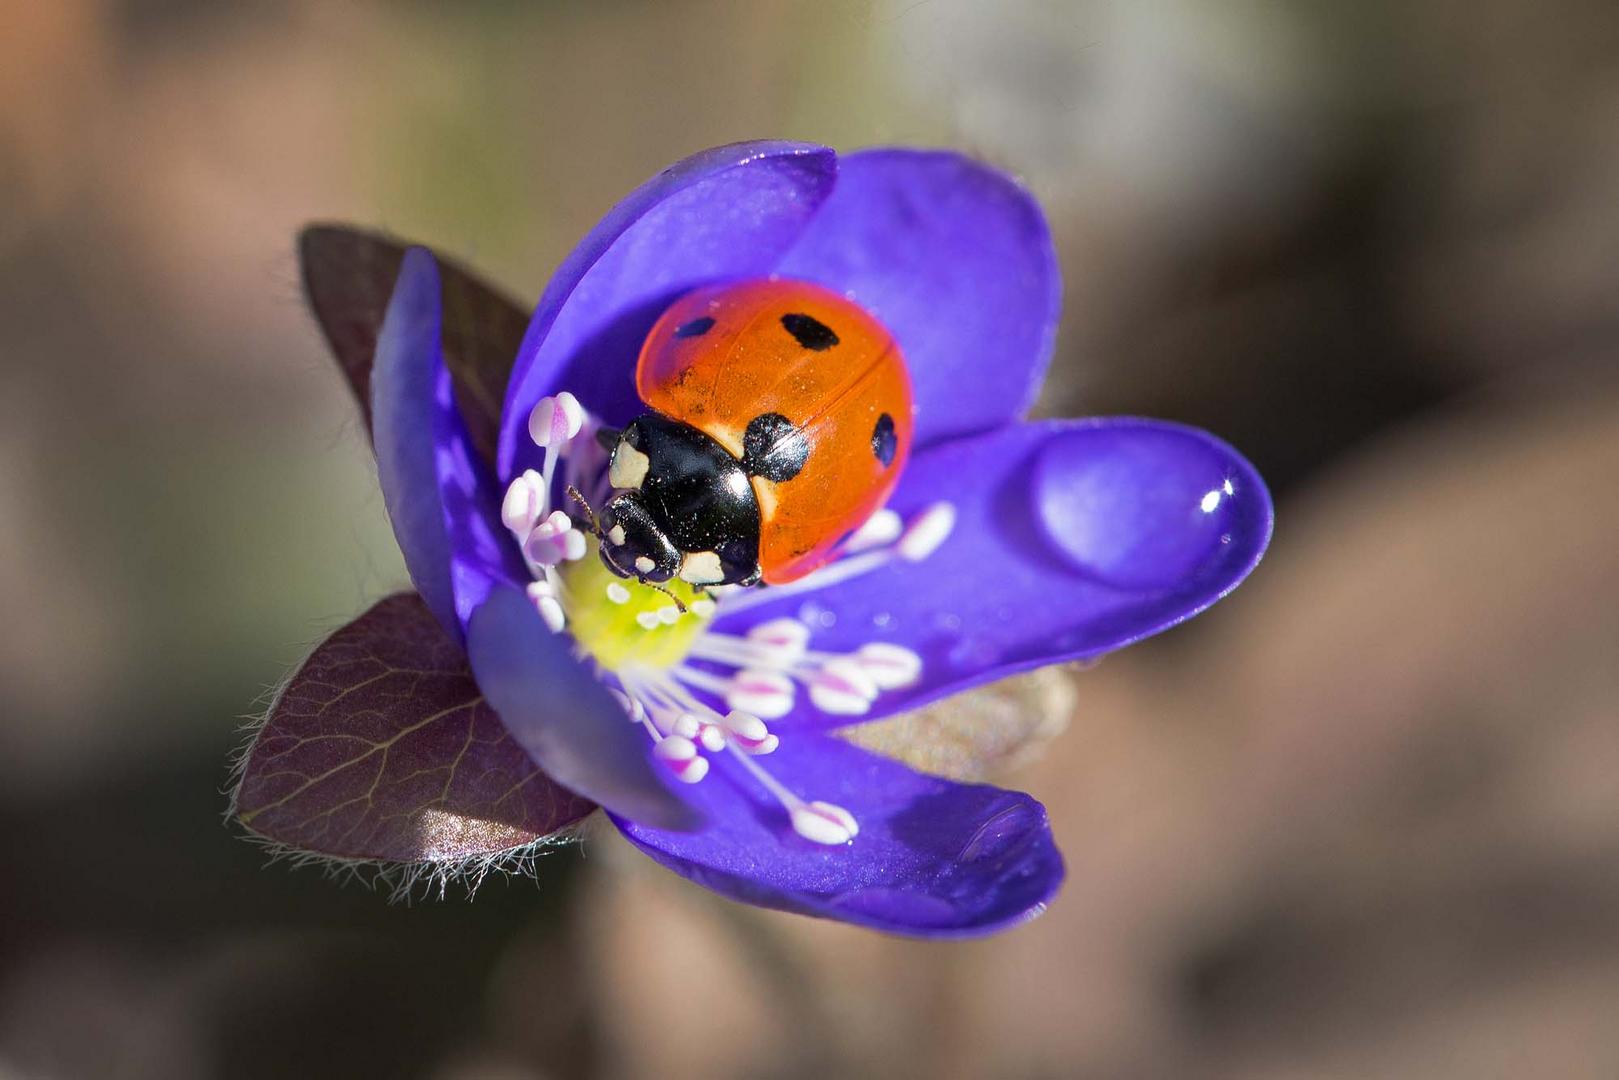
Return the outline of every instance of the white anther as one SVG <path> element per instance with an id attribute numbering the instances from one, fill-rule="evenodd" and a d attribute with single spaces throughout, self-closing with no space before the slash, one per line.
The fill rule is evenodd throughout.
<path id="1" fill-rule="evenodd" d="M 833 804 L 819 801 L 803 803 L 791 808 L 790 815 L 792 826 L 799 835 L 814 842 L 827 845 L 839 845 L 849 842 L 858 834 L 858 823 L 849 812 Z"/>
<path id="2" fill-rule="evenodd" d="M 771 719 L 782 717 L 791 711 L 795 696 L 795 688 L 792 680 L 780 672 L 760 669 L 745 669 L 732 678 L 724 700 L 729 708 Z"/>
<path id="3" fill-rule="evenodd" d="M 654 755 L 664 762 L 679 780 L 688 783 L 696 783 L 706 776 L 709 768 L 709 762 L 699 755 L 696 746 L 691 739 L 677 735 L 670 735 L 660 740 L 654 747 Z"/>
<path id="4" fill-rule="evenodd" d="M 582 531 L 577 529 L 573 529 L 563 535 L 564 545 L 564 558 L 568 561 L 577 561 L 583 558 L 588 549 L 586 539 Z"/>
<path id="5" fill-rule="evenodd" d="M 636 621 L 639 626 L 646 630 L 652 630 L 657 628 L 661 625 L 661 621 L 656 611 L 641 611 L 636 614 Z"/>
<path id="6" fill-rule="evenodd" d="M 560 603 L 555 596 L 541 596 L 535 602 L 536 610 L 546 625 L 553 633 L 560 632 L 566 626 L 566 619 L 564 611 Z"/>
<path id="7" fill-rule="evenodd" d="M 838 715 L 861 715 L 867 712 L 878 691 L 876 684 L 854 659 L 840 657 L 825 664 L 810 680 L 810 696 L 815 705 L 823 711 Z"/>
<path id="8" fill-rule="evenodd" d="M 609 691 L 624 710 L 631 721 L 638 723 L 642 721 L 645 713 L 644 707 L 640 701 L 618 690 L 609 688 Z"/>
<path id="9" fill-rule="evenodd" d="M 526 588 L 526 592 L 530 599 L 536 602 L 543 597 L 556 597 L 556 589 L 548 578 L 542 577 L 529 582 Z"/>
<path id="10" fill-rule="evenodd" d="M 691 738 L 682 735 L 672 734 L 659 740 L 653 751 L 660 759 L 671 762 L 686 761 L 698 755 L 697 747 Z"/>
<path id="11" fill-rule="evenodd" d="M 543 479 L 536 470 L 525 470 L 508 488 L 502 504 L 501 517 L 507 529 L 519 536 L 527 535 L 545 512 L 547 500 Z"/>
<path id="12" fill-rule="evenodd" d="M 584 413 L 576 398 L 571 393 L 564 391 L 553 397 L 543 397 L 530 414 L 528 427 L 531 438 L 536 445 L 542 447 L 555 446 L 559 449 L 578 435 L 583 425 Z"/>
<path id="13" fill-rule="evenodd" d="M 725 748 L 726 742 L 726 733 L 720 726 L 710 723 L 702 723 L 697 740 L 709 752 L 717 752 Z"/>
<path id="14" fill-rule="evenodd" d="M 611 582 L 606 587 L 606 595 L 609 601 L 617 605 L 627 604 L 631 597 L 629 590 L 622 584 L 618 582 Z"/>
<path id="15" fill-rule="evenodd" d="M 901 646 L 884 642 L 874 642 L 862 646 L 855 655 L 858 664 L 880 690 L 891 690 L 910 686 L 916 682 L 922 670 L 922 660 L 915 652 Z"/>
<path id="16" fill-rule="evenodd" d="M 748 641 L 759 648 L 761 662 L 771 666 L 782 667 L 790 666 L 803 656 L 810 636 L 810 629 L 798 620 L 787 617 L 781 617 L 755 626 L 746 633 Z"/>
<path id="17" fill-rule="evenodd" d="M 956 521 L 956 509 L 952 503 L 940 502 L 929 507 L 911 521 L 896 545 L 897 552 L 904 559 L 914 562 L 926 559 L 949 537 Z"/>
<path id="18" fill-rule="evenodd" d="M 717 606 L 714 600 L 703 598 L 699 598 L 688 605 L 690 611 L 697 616 L 704 618 L 710 617 L 715 613 Z"/>
<path id="19" fill-rule="evenodd" d="M 657 609 L 657 615 L 660 621 L 665 625 L 674 625 L 681 618 L 681 612 L 676 606 L 668 605 Z"/>
<path id="20" fill-rule="evenodd" d="M 564 561 L 578 560 L 586 552 L 586 541 L 581 531 L 575 529 L 572 522 L 565 513 L 559 510 L 553 512 L 535 527 L 524 543 L 524 552 L 531 561 L 542 566 L 554 566 Z"/>
<path id="21" fill-rule="evenodd" d="M 744 712 L 733 710 L 723 718 L 722 723 L 735 743 L 746 753 L 757 756 L 772 753 L 779 745 L 779 738 L 769 731 L 764 721 L 757 716 Z"/>
<path id="22" fill-rule="evenodd" d="M 671 733 L 688 739 L 695 739 L 701 730 L 702 722 L 696 715 L 689 713 L 681 713 L 671 722 Z"/>
<path id="23" fill-rule="evenodd" d="M 899 537 L 903 530 L 903 523 L 898 514 L 889 509 L 883 508 L 873 513 L 862 526 L 853 533 L 845 543 L 843 549 L 845 553 L 855 553 L 891 543 Z"/>

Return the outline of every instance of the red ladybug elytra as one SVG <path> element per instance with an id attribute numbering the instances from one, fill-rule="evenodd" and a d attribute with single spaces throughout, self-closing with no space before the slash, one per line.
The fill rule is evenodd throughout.
<path id="1" fill-rule="evenodd" d="M 837 544 L 882 505 L 892 491 L 909 454 L 913 430 L 913 399 L 909 375 L 897 344 L 885 328 L 851 300 L 804 281 L 769 279 L 697 289 L 674 303 L 655 324 L 642 349 L 636 372 L 637 391 L 650 411 L 602 440 L 611 452 L 609 480 L 615 491 L 598 520 L 602 559 L 616 574 L 655 583 L 677 577 L 693 585 L 789 583 L 830 560 Z"/>

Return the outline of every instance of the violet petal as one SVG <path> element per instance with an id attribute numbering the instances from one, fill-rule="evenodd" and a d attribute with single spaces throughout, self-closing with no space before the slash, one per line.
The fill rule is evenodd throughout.
<path id="1" fill-rule="evenodd" d="M 472 613 L 467 632 L 467 649 L 478 686 L 518 742 L 554 781 L 586 798 L 662 828 L 681 830 L 697 827 L 702 817 L 675 793 L 651 761 L 649 739 L 627 715 L 584 662 L 573 655 L 571 637 L 548 629 L 526 595 L 515 588 L 499 587 Z"/>
<path id="2" fill-rule="evenodd" d="M 642 410 L 634 389 L 633 370 L 643 339 L 665 307 L 683 292 L 708 281 L 767 274 L 801 232 L 832 186 L 837 161 L 832 151 L 806 143 L 750 142 L 721 147 L 692 156 L 657 175 L 614 207 L 558 268 L 540 301 L 523 342 L 507 391 L 498 457 L 500 476 L 508 478 L 541 459 L 524 434 L 528 415 L 540 398 L 566 389 L 608 423 L 624 423 Z"/>
<path id="3" fill-rule="evenodd" d="M 1253 467 L 1229 446 L 1204 432 L 1174 424 L 1127 417 L 1025 424 L 937 446 L 915 456 L 889 505 L 906 519 L 939 500 L 954 503 L 958 519 L 948 539 L 925 560 L 913 564 L 898 559 L 858 579 L 752 607 L 718 623 L 731 633 L 786 613 L 802 617 L 815 629 L 812 648 L 831 652 L 850 651 L 870 641 L 894 641 L 918 652 L 924 663 L 918 684 L 882 694 L 864 719 L 876 719 L 1009 674 L 1057 662 L 1100 655 L 1172 626 L 1209 606 L 1236 586 L 1255 567 L 1269 539 L 1273 512 L 1267 490 Z M 836 725 L 849 719 L 822 715 L 803 700 L 791 720 Z"/>
<path id="4" fill-rule="evenodd" d="M 406 253 L 379 337 L 372 379 L 374 438 L 381 490 L 412 581 L 448 632 L 460 641 L 465 621 L 495 583 L 527 581 L 527 575 L 516 547 L 501 525 L 493 478 L 473 447 L 454 396 L 453 379 L 444 362 L 441 344 L 441 288 L 436 262 L 428 250 L 415 247 Z"/>
<path id="5" fill-rule="evenodd" d="M 841 158 L 836 187 L 808 229 L 777 267 L 779 273 L 819 282 L 851 296 L 890 328 L 903 351 L 913 379 L 916 404 L 916 446 L 987 429 L 1022 416 L 1038 393 L 1053 346 L 1060 307 L 1060 276 L 1049 230 L 1040 207 L 1018 183 L 998 171 L 953 152 L 885 149 L 861 151 Z"/>
<path id="6" fill-rule="evenodd" d="M 989 933 L 1027 920 L 1042 912 L 1063 880 L 1063 863 L 1053 843 L 1045 809 L 1029 796 L 988 786 L 961 784 L 921 773 L 833 737 L 797 731 L 761 762 L 778 781 L 807 800 L 830 802 L 850 812 L 859 824 L 858 836 L 842 846 L 819 845 L 795 834 L 781 805 L 727 755 L 718 755 L 707 778 L 691 786 L 690 801 L 708 814 L 709 826 L 698 833 L 667 833 L 613 813 L 613 820 L 627 838 L 662 865 L 724 896 L 762 906 L 844 921 L 895 933 L 934 938 L 965 937 Z"/>
<path id="7" fill-rule="evenodd" d="M 371 380 L 373 435 L 381 492 L 409 574 L 431 611 L 452 636 L 460 637 L 462 625 L 456 616 L 450 569 L 451 543 L 439 491 L 436 435 L 438 427 L 460 423 L 455 415 L 441 421 L 436 386 L 445 372 L 441 352 L 441 292 L 436 263 L 428 250 L 415 247 L 406 253 L 379 334 Z"/>
<path id="8" fill-rule="evenodd" d="M 532 578 L 523 562 L 519 546 L 501 521 L 499 490 L 488 467 L 474 449 L 456 404 L 453 377 L 447 369 L 441 369 L 435 384 L 435 463 L 443 513 L 451 544 L 450 575 L 456 615 L 462 628 L 495 587 L 505 585 L 525 587 Z"/>

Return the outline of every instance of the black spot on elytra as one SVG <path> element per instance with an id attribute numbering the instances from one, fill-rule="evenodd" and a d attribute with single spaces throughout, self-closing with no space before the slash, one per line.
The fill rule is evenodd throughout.
<path id="1" fill-rule="evenodd" d="M 715 324 L 715 318 L 704 316 L 685 323 L 675 329 L 673 337 L 681 339 L 701 336 L 707 333 Z"/>
<path id="2" fill-rule="evenodd" d="M 744 434 L 744 452 L 741 464 L 746 473 L 776 482 L 783 482 L 793 479 L 801 470 L 808 456 L 809 446 L 802 432 L 780 413 L 767 413 L 755 417 L 749 424 Z"/>
<path id="3" fill-rule="evenodd" d="M 840 339 L 830 327 L 809 315 L 798 313 L 791 313 L 782 316 L 781 323 L 794 337 L 802 347 L 815 351 L 823 351 L 837 345 Z"/>
<path id="4" fill-rule="evenodd" d="M 897 438 L 893 419 L 889 414 L 883 413 L 875 424 L 871 438 L 871 444 L 874 455 L 885 469 L 893 462 L 897 447 Z"/>

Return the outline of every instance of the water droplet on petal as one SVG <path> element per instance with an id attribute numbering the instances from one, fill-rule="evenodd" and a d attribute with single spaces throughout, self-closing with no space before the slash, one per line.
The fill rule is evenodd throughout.
<path id="1" fill-rule="evenodd" d="M 1099 581 L 1126 589 L 1169 588 L 1197 574 L 1221 555 L 1222 538 L 1264 492 L 1244 490 L 1251 482 L 1235 472 L 1241 460 L 1215 440 L 1195 431 L 1165 426 L 1106 424 L 1055 435 L 1040 451 L 1031 475 L 1033 509 L 1049 543 L 1068 564 Z"/>

